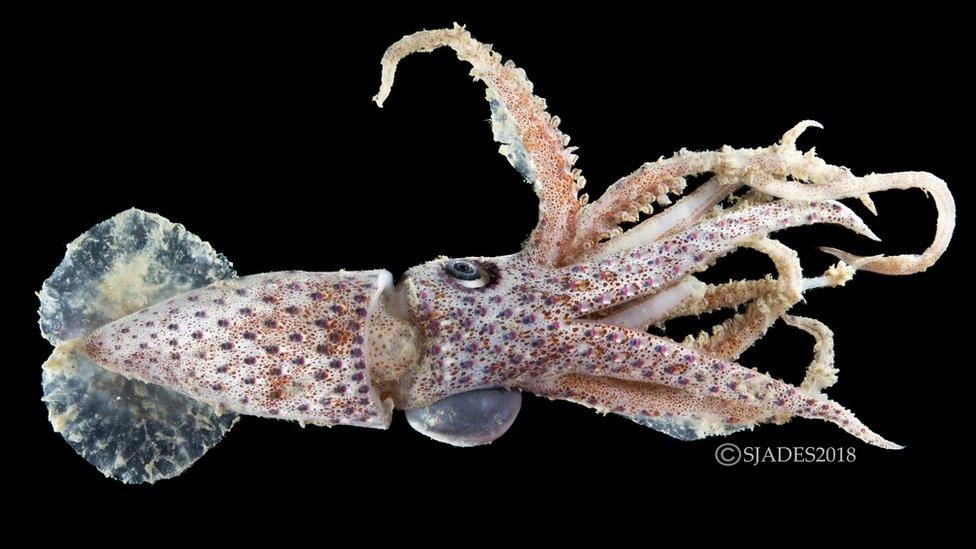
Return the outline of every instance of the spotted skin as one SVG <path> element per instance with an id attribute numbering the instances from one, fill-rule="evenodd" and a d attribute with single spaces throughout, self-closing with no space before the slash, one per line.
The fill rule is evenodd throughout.
<path id="1" fill-rule="evenodd" d="M 704 269 L 713 261 L 738 247 L 746 245 L 750 239 L 779 229 L 821 223 L 838 224 L 873 239 L 877 238 L 851 210 L 837 202 L 803 202 L 781 201 L 733 212 L 702 222 L 683 232 L 634 249 L 623 251 L 597 261 L 584 261 L 563 270 L 563 285 L 574 290 L 572 295 L 579 311 L 584 314 L 624 303 L 669 286 L 691 273 Z"/>
<path id="2" fill-rule="evenodd" d="M 601 399 L 593 404 L 600 409 L 653 419 L 692 407 L 692 402 L 716 399 L 693 416 L 700 420 L 706 412 L 725 429 L 736 430 L 741 416 L 753 418 L 786 414 L 832 421 L 867 442 L 886 447 L 895 446 L 864 427 L 849 411 L 820 395 L 812 395 L 731 361 L 723 361 L 665 338 L 616 326 L 601 325 L 586 316 L 641 297 L 656 285 L 636 285 L 616 270 L 619 264 L 601 261 L 599 265 L 582 265 L 541 272 L 518 255 L 505 258 L 472 258 L 468 260 L 493 274 L 485 288 L 468 289 L 448 274 L 443 260 L 409 270 L 403 282 L 425 345 L 421 367 L 404 381 L 406 389 L 399 395 L 398 406 L 408 409 L 425 405 L 461 391 L 494 387 L 518 388 L 553 398 L 565 398 L 588 392 L 572 383 L 582 375 L 645 385 L 648 395 L 666 397 L 653 409 L 626 396 L 634 387 L 608 394 L 614 384 L 604 385 Z M 714 415 L 719 400 L 761 409 Z M 677 264 L 698 249 L 690 249 L 671 256 Z M 706 239 L 712 249 L 721 249 L 720 242 Z M 673 273 L 671 265 L 665 264 L 665 273 Z M 684 400 L 682 405 L 668 405 L 675 400 Z M 796 223 L 808 223 L 804 215 Z"/>
<path id="3" fill-rule="evenodd" d="M 864 227 L 849 209 L 837 203 L 796 203 L 783 202 L 742 210 L 703 224 L 655 244 L 593 262 L 583 262 L 564 268 L 543 270 L 533 266 L 520 254 L 503 258 L 471 258 L 492 277 L 485 287 L 472 290 L 457 282 L 444 270 L 445 261 L 436 261 L 407 272 L 405 280 L 426 346 L 424 354 L 430 365 L 419 370 L 429 374 L 417 377 L 419 385 L 406 404 L 409 408 L 441 398 L 460 388 L 479 388 L 509 384 L 533 363 L 539 371 L 563 370 L 563 327 L 606 309 L 630 302 L 669 286 L 735 247 L 742 239 L 772 230 L 818 222 L 837 223 L 863 232 Z"/>
<path id="4" fill-rule="evenodd" d="M 702 396 L 683 389 L 668 386 L 587 374 L 569 374 L 558 377 L 542 377 L 524 382 L 528 390 L 553 399 L 566 400 L 592 408 L 601 413 L 611 413 L 623 416 L 636 422 L 668 433 L 681 439 L 692 440 L 706 436 L 723 435 L 754 426 L 758 423 L 774 420 L 774 414 L 762 407 L 739 401 L 716 398 L 712 395 Z"/>
<path id="5" fill-rule="evenodd" d="M 162 302 L 96 330 L 89 338 L 86 349 L 91 359 L 108 368 L 140 380 L 168 387 L 205 402 L 244 414 L 296 420 L 323 425 L 348 424 L 369 427 L 388 427 L 392 412 L 370 384 L 366 352 L 366 320 L 390 276 L 386 271 L 347 273 L 281 272 L 225 280 Z"/>
<path id="6" fill-rule="evenodd" d="M 804 121 L 785 133 L 779 143 L 760 149 L 731 149 L 701 153 L 682 150 L 673 157 L 649 164 L 611 186 L 605 195 L 589 205 L 586 195 L 579 197 L 579 208 L 566 196 L 577 194 L 565 185 L 561 170 L 527 174 L 518 160 L 552 159 L 552 139 L 539 141 L 525 138 L 539 133 L 538 117 L 512 117 L 513 131 L 499 132 L 495 115 L 492 126 L 501 151 L 535 186 L 540 199 L 540 218 L 535 231 L 519 254 L 496 258 L 469 258 L 488 275 L 488 284 L 473 289 L 450 278 L 441 259 L 409 270 L 399 286 L 421 336 L 419 367 L 405 372 L 395 397 L 398 407 L 420 406 L 461 391 L 498 386 L 517 388 L 621 413 L 639 422 L 681 420 L 700 436 L 728 432 L 766 421 L 782 421 L 793 415 L 829 420 L 874 445 L 898 447 L 865 428 L 846 410 L 814 390 L 801 390 L 708 352 L 738 356 L 802 296 L 802 274 L 795 268 L 792 284 L 756 284 L 746 305 L 750 315 L 715 328 L 728 330 L 712 344 L 705 335 L 687 346 L 619 326 L 599 326 L 600 317 L 626 318 L 625 311 L 636 303 L 645 304 L 710 266 L 720 256 L 762 240 L 781 257 L 796 253 L 767 236 L 783 228 L 820 223 L 838 224 L 877 241 L 877 237 L 848 207 L 829 199 L 856 196 L 871 208 L 868 192 L 916 186 L 933 193 L 940 213 L 936 240 L 922 256 L 898 256 L 902 269 L 889 274 L 910 274 L 930 265 L 945 249 L 954 221 L 954 203 L 943 182 L 931 176 L 873 175 L 863 179 L 796 148 L 797 137 L 817 122 Z M 397 63 L 408 54 L 448 46 L 472 66 L 472 75 L 485 83 L 494 116 L 501 102 L 506 112 L 536 112 L 541 102 L 525 92 L 523 73 L 477 42 L 462 27 L 420 32 L 398 41 L 385 54 L 378 104 L 388 97 Z M 638 213 L 651 214 L 652 203 L 665 207 L 686 190 L 685 176 L 712 175 L 702 188 L 625 233 L 618 224 L 639 221 Z M 724 213 L 720 204 L 738 190 L 753 185 L 769 191 L 775 198 L 754 190 Z M 839 264 L 832 270 L 841 272 L 879 263 L 879 259 L 848 256 L 856 265 Z M 560 212 L 570 226 L 553 231 L 553 214 Z M 615 330 L 611 342 L 593 343 L 605 330 Z M 514 72 L 522 77 L 517 85 L 504 85 Z M 715 291 L 735 291 L 741 284 L 730 284 Z M 586 182 L 575 172 L 577 190 Z M 696 365 L 695 375 L 679 375 Z"/>
<path id="7" fill-rule="evenodd" d="M 431 51 L 440 47 L 449 47 L 457 53 L 458 57 L 471 65 L 471 75 L 486 84 L 486 96 L 492 111 L 492 128 L 495 139 L 501 144 L 499 150 L 533 187 L 540 200 L 539 220 L 523 251 L 532 262 L 541 265 L 557 265 L 571 242 L 576 216 L 582 205 L 576 193 L 586 183 L 580 172 L 572 168 L 576 161 L 575 147 L 568 147 L 570 137 L 559 130 L 560 119 L 547 113 L 545 100 L 534 95 L 534 86 L 525 73 L 510 61 L 503 62 L 501 55 L 474 39 L 463 27 L 455 24 L 454 28 L 419 32 L 405 37 L 389 47 L 382 59 L 382 83 L 374 101 L 382 107 L 392 88 L 397 65 L 402 58 L 414 52 Z"/>
<path id="8" fill-rule="evenodd" d="M 464 258 L 479 276 L 460 280 L 447 265 L 456 259 L 439 258 L 408 270 L 394 289 L 385 270 L 356 273 L 271 273 L 216 284 L 155 305 L 95 331 L 86 349 L 98 364 L 236 412 L 329 425 L 389 426 L 392 408 L 415 409 L 467 391 L 504 387 L 583 404 L 603 413 L 615 413 L 679 438 L 694 439 L 799 417 L 827 420 L 872 445 L 899 448 L 867 428 L 849 411 L 820 392 L 835 381 L 834 352 L 818 353 L 810 374 L 816 382 L 797 387 L 734 361 L 810 289 L 843 285 L 858 268 L 888 274 L 909 274 L 930 267 L 946 248 L 954 226 L 954 202 L 943 181 L 919 172 L 858 177 L 794 146 L 802 131 L 820 124 L 805 120 L 787 132 L 777 144 L 763 148 L 680 153 L 653 163 L 618 181 L 596 202 L 577 195 L 586 180 L 572 166 L 577 157 L 522 71 L 457 26 L 407 35 L 384 54 L 378 105 L 388 98 L 398 62 L 410 54 L 449 46 L 472 67 L 472 76 L 486 85 L 494 137 L 506 159 L 533 185 L 540 202 L 539 222 L 521 250 L 511 256 Z M 878 239 L 852 211 L 833 199 L 856 197 L 873 209 L 868 192 L 913 187 L 932 193 L 939 211 L 935 241 L 922 255 L 860 257 L 833 251 L 851 263 L 840 262 L 819 278 L 803 279 L 797 254 L 768 235 L 782 229 L 823 223 L 836 224 L 872 239 Z M 740 247 L 757 247 L 773 257 L 782 280 L 740 281 L 706 288 L 693 276 Z M 743 305 L 748 311 L 694 340 L 681 343 L 643 331 L 649 311 L 674 316 Z M 686 176 L 711 174 L 706 183 L 683 198 Z M 637 213 L 652 214 L 651 202 L 667 208 L 640 222 Z M 809 331 L 816 320 L 786 321 Z M 817 322 L 820 342 L 829 330 Z M 639 222 L 625 233 L 619 224 Z"/>

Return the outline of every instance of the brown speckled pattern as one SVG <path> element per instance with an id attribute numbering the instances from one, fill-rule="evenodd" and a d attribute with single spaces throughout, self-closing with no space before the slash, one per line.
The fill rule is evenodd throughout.
<path id="1" fill-rule="evenodd" d="M 779 421 L 794 415 L 826 419 L 870 443 L 889 448 L 899 447 L 868 430 L 849 412 L 816 391 L 801 390 L 699 348 L 619 326 L 600 325 L 599 318 L 610 310 L 625 311 L 640 297 L 649 302 L 707 267 L 718 257 L 782 228 L 818 223 L 836 223 L 876 240 L 862 220 L 835 199 L 857 197 L 873 212 L 869 191 L 916 187 L 932 195 L 940 212 L 933 244 L 921 255 L 859 257 L 833 249 L 825 249 L 850 264 L 836 264 L 833 273 L 853 272 L 852 267 L 888 274 L 908 274 L 928 268 L 946 248 L 954 222 L 954 204 L 944 182 L 933 176 L 914 172 L 854 177 L 848 169 L 827 164 L 810 151 L 796 149 L 797 137 L 807 128 L 821 126 L 813 121 L 800 122 L 771 147 L 699 152 L 683 150 L 671 157 L 644 164 L 637 172 L 616 182 L 595 202 L 577 193 L 586 183 L 580 171 L 569 169 L 577 159 L 555 116 L 550 116 L 524 72 L 456 25 L 451 29 L 424 31 L 406 36 L 389 48 L 382 60 L 382 82 L 375 100 L 381 106 L 390 93 L 398 62 L 408 54 L 448 47 L 472 67 L 472 75 L 486 84 L 494 136 L 501 152 L 533 187 L 540 201 L 539 222 L 522 250 L 514 256 L 470 259 L 492 275 L 489 284 L 474 289 L 448 277 L 443 259 L 409 270 L 401 287 L 422 337 L 421 365 L 404 375 L 396 399 L 402 407 L 420 406 L 464 390 L 503 386 L 583 403 L 603 411 L 614 411 L 669 432 L 693 432 L 690 438 L 721 434 L 773 418 Z M 784 291 L 778 285 L 749 301 L 752 322 L 738 319 L 716 328 L 754 343 L 789 307 L 769 308 L 793 295 L 799 301 L 805 284 L 801 279 Z M 686 188 L 686 178 L 711 173 L 710 180 L 673 204 Z M 840 285 L 847 279 L 826 275 L 809 287 Z M 650 215 L 656 205 L 672 207 L 668 214 L 640 221 L 639 214 Z M 738 204 L 732 195 L 744 187 L 753 187 Z M 772 246 L 781 258 L 793 251 Z M 622 222 L 637 223 L 625 235 Z M 720 211 L 727 200 L 731 211 Z"/>
<path id="2" fill-rule="evenodd" d="M 159 384 L 220 407 L 246 414 L 296 420 L 325 425 L 344 424 L 384 428 L 391 420 L 390 411 L 371 387 L 365 353 L 366 318 L 382 289 L 380 281 L 389 279 L 386 271 L 328 273 L 278 272 L 222 281 L 157 304 L 94 331 L 85 350 L 99 364 L 144 381 Z"/>
<path id="3" fill-rule="evenodd" d="M 832 351 L 814 360 L 824 377 L 812 385 L 798 388 L 738 363 L 718 347 L 706 347 L 707 334 L 687 344 L 627 327 L 669 320 L 672 316 L 631 319 L 634 324 L 614 325 L 615 313 L 651 311 L 634 305 L 661 305 L 672 290 L 702 285 L 693 276 L 723 255 L 763 238 L 767 255 L 795 260 L 792 277 L 749 286 L 747 300 L 726 300 L 732 308 L 744 303 L 761 322 L 731 321 L 716 328 L 753 343 L 810 288 L 843 285 L 856 270 L 908 275 L 931 266 L 945 250 L 954 227 L 955 205 L 944 182 L 928 173 L 908 172 L 861 177 L 796 148 L 797 136 L 817 122 L 802 121 L 770 147 L 698 152 L 682 150 L 615 182 L 596 202 L 578 193 L 586 184 L 569 141 L 523 71 L 458 27 L 410 34 L 391 46 L 383 57 L 378 105 L 388 98 L 398 62 L 409 54 L 448 46 L 472 67 L 472 76 L 486 84 L 493 134 L 501 152 L 532 186 L 540 200 L 539 222 L 518 254 L 468 260 L 481 271 L 477 283 L 452 277 L 443 258 L 409 269 L 395 290 L 378 299 L 390 278 L 384 270 L 359 273 L 271 273 L 218 284 L 151 307 L 94 332 L 87 351 L 99 364 L 242 413 L 321 423 L 385 427 L 391 422 L 387 402 L 408 410 L 466 391 L 498 387 L 519 389 L 620 414 L 680 438 L 700 438 L 795 416 L 828 420 L 870 444 L 899 448 L 868 429 L 850 412 L 818 391 L 836 380 Z M 920 187 L 932 196 L 939 211 L 935 238 L 923 254 L 861 257 L 827 248 L 842 260 L 820 278 L 803 278 L 796 254 L 780 243 L 773 246 L 768 234 L 784 228 L 821 223 L 839 224 L 869 238 L 877 238 L 852 211 L 835 200 L 855 197 L 874 211 L 869 192 Z M 687 178 L 702 175 L 710 178 L 683 197 Z M 741 289 L 738 285 L 709 287 L 715 294 Z M 830 334 L 825 327 L 817 332 L 818 348 Z M 655 205 L 670 208 L 652 216 Z"/>
<path id="4" fill-rule="evenodd" d="M 666 400 L 653 404 L 626 399 L 622 384 L 616 398 L 588 394 L 565 383 L 581 374 L 649 384 L 649 389 L 674 401 L 674 393 L 660 390 L 665 386 L 685 393 L 688 403 L 707 397 L 733 402 L 717 420 L 731 429 L 741 421 L 740 403 L 775 413 L 828 419 L 868 440 L 881 440 L 839 405 L 801 392 L 787 384 L 730 361 L 718 360 L 665 338 L 617 326 L 601 325 L 589 316 L 661 290 L 738 247 L 744 239 L 774 230 L 816 223 L 834 223 L 862 232 L 867 230 L 851 210 L 836 202 L 795 202 L 783 201 L 727 213 L 660 241 L 604 259 L 557 269 L 542 269 L 520 254 L 502 258 L 473 258 L 469 260 L 491 274 L 491 281 L 483 288 L 467 288 L 446 273 L 443 260 L 412 268 L 405 277 L 412 296 L 408 298 L 422 333 L 424 361 L 414 376 L 406 379 L 398 405 L 407 408 L 425 405 L 460 391 L 501 386 L 523 389 L 555 398 L 577 400 L 631 416 L 657 418 L 674 413 Z"/>

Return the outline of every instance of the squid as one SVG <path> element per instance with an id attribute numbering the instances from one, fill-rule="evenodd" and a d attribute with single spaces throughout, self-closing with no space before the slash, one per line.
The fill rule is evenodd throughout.
<path id="1" fill-rule="evenodd" d="M 954 226 L 955 204 L 944 181 L 926 172 L 856 175 L 795 146 L 798 136 L 817 122 L 801 121 L 771 147 L 684 151 L 646 164 L 609 186 L 598 200 L 589 201 L 571 142 L 521 69 L 457 26 L 404 36 L 385 52 L 376 104 L 381 107 L 390 93 L 398 63 L 409 54 L 447 47 L 471 67 L 471 76 L 485 85 L 498 150 L 533 188 L 539 200 L 539 220 L 519 252 L 501 257 L 438 258 L 407 270 L 397 282 L 388 270 L 320 272 L 284 271 L 238 277 L 229 261 L 199 238 L 161 216 L 133 209 L 100 223 L 70 244 L 64 260 L 40 290 L 40 327 L 55 349 L 42 369 L 42 384 L 51 424 L 79 454 L 107 476 L 132 484 L 177 476 L 218 442 L 242 415 L 297 421 L 303 425 L 389 428 L 396 410 L 404 410 L 409 425 L 432 439 L 457 446 L 485 445 L 503 435 L 519 414 L 523 392 L 578 403 L 604 414 L 612 413 L 681 440 L 697 440 L 798 417 L 828 421 L 869 445 L 899 449 L 822 392 L 837 380 L 831 330 L 821 322 L 788 313 L 811 289 L 843 285 L 858 271 L 900 276 L 925 271 L 946 251 Z M 879 238 L 841 199 L 856 198 L 874 213 L 871 192 L 917 188 L 933 198 L 938 211 L 934 240 L 921 254 L 859 256 L 825 247 L 839 261 L 820 276 L 805 277 L 796 252 L 769 235 L 783 229 L 823 223 L 838 225 L 874 241 Z M 793 385 L 737 361 L 778 319 L 813 336 L 815 355 L 801 384 Z M 741 247 L 769 256 L 776 271 L 763 278 L 707 285 L 697 275 Z M 725 310 L 734 314 L 709 332 L 678 341 L 651 330 L 669 320 Z M 689 177 L 705 181 L 691 191 Z"/>

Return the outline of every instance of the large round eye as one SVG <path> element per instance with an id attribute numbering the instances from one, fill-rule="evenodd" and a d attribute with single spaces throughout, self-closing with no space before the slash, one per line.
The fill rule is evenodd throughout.
<path id="1" fill-rule="evenodd" d="M 485 286 L 488 281 L 488 276 L 485 271 L 470 261 L 462 260 L 449 260 L 444 266 L 445 271 L 461 285 L 470 288 L 477 288 Z"/>
<path id="2" fill-rule="evenodd" d="M 481 276 L 478 268 L 473 264 L 464 260 L 452 260 L 447 263 L 445 267 L 446 271 L 453 277 L 462 280 L 468 281 L 477 280 Z"/>

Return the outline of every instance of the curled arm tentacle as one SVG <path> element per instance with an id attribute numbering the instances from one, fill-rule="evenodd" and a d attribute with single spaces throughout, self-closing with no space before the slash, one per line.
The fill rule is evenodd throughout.
<path id="1" fill-rule="evenodd" d="M 445 46 L 454 50 L 460 59 L 470 64 L 472 77 L 487 84 L 486 96 L 492 110 L 492 127 L 495 140 L 501 143 L 499 150 L 534 188 L 540 200 L 540 213 L 538 223 L 523 252 L 540 265 L 551 265 L 557 263 L 572 239 L 573 221 L 581 205 L 576 193 L 585 182 L 578 171 L 571 169 L 577 158 L 567 146 L 570 138 L 558 129 L 559 119 L 546 112 L 545 100 L 533 95 L 533 86 L 523 71 L 510 62 L 502 63 L 501 55 L 476 40 L 462 27 L 455 24 L 454 28 L 425 31 L 406 36 L 389 47 L 382 59 L 382 82 L 374 101 L 381 106 L 391 91 L 397 66 L 400 60 L 414 52 L 429 52 Z"/>
<path id="2" fill-rule="evenodd" d="M 667 287 L 688 274 L 701 270 L 710 262 L 752 239 L 784 228 L 817 223 L 834 223 L 874 239 L 878 239 L 851 210 L 837 202 L 795 202 L 783 200 L 727 213 L 703 222 L 687 230 L 656 242 L 627 251 L 619 252 L 597 262 L 586 262 L 564 269 L 564 286 L 572 290 L 577 311 L 584 314 L 607 309 Z"/>
<path id="3" fill-rule="evenodd" d="M 778 280 L 771 277 L 755 280 L 734 281 L 723 284 L 705 284 L 690 275 L 667 289 L 624 305 L 598 320 L 602 323 L 644 330 L 651 326 L 678 317 L 704 314 L 753 302 L 764 301 L 762 309 L 771 315 L 778 311 L 777 316 L 771 316 L 761 323 L 766 328 L 753 339 L 758 339 L 777 317 L 802 298 L 803 280 L 798 258 L 795 251 L 776 241 L 766 237 L 744 245 L 766 253 L 772 258 L 779 273 Z M 747 322 L 744 318 L 741 322 L 716 326 L 712 333 L 728 329 L 737 328 L 739 323 Z M 686 345 L 704 345 L 704 340 L 700 337 L 685 342 Z M 749 317 L 756 314 L 748 310 L 743 317 Z M 711 339 L 711 345 L 717 344 L 718 339 Z M 723 332 L 723 338 L 727 339 L 730 335 Z M 737 354 L 726 358 L 737 358 Z"/>
<path id="4" fill-rule="evenodd" d="M 923 253 L 865 258 L 831 248 L 823 248 L 829 253 L 862 270 L 884 274 L 901 275 L 923 271 L 935 263 L 948 246 L 955 224 L 955 203 L 944 181 L 927 172 L 902 172 L 887 174 L 874 174 L 862 177 L 849 177 L 827 182 L 807 184 L 777 180 L 768 177 L 758 178 L 748 184 L 752 187 L 774 196 L 788 199 L 811 200 L 838 199 L 855 197 L 863 199 L 868 193 L 892 189 L 918 188 L 932 196 L 938 211 L 938 216 L 934 240 Z"/>
<path id="5" fill-rule="evenodd" d="M 734 149 L 726 146 L 720 151 L 697 152 L 682 150 L 672 157 L 645 164 L 632 174 L 617 181 L 596 201 L 585 206 L 577 217 L 573 246 L 567 257 L 577 257 L 592 248 L 593 252 L 587 255 L 601 255 L 608 250 L 618 250 L 641 240 L 645 242 L 666 233 L 674 224 L 691 222 L 733 193 L 744 183 L 748 184 L 756 174 L 788 175 L 805 179 L 828 180 L 848 174 L 845 170 L 826 165 L 811 155 L 807 157 L 797 151 L 795 143 L 800 134 L 809 127 L 822 127 L 814 121 L 803 121 L 785 133 L 780 142 L 772 146 L 758 149 Z M 616 236 L 620 222 L 637 220 L 637 212 L 647 211 L 651 203 L 663 197 L 667 203 L 666 193 L 683 193 L 685 183 L 684 178 L 712 171 L 715 175 L 694 193 L 658 214 L 651 217 L 621 236 Z M 599 240 L 609 236 L 614 238 L 600 246 L 593 247 Z"/>
<path id="6" fill-rule="evenodd" d="M 803 390 L 812 393 L 818 393 L 836 383 L 838 371 L 834 366 L 834 352 L 833 333 L 824 323 L 811 318 L 784 314 L 783 319 L 786 324 L 802 330 L 811 335 L 815 339 L 814 350 L 814 357 L 807 369 L 805 376 L 799 387 Z"/>
<path id="7" fill-rule="evenodd" d="M 779 242 L 769 238 L 762 238 L 746 245 L 769 256 L 773 261 L 779 275 L 775 284 L 768 293 L 757 295 L 747 307 L 745 312 L 714 328 L 711 335 L 706 334 L 685 342 L 685 346 L 696 349 L 710 355 L 728 360 L 735 360 L 764 335 L 777 319 L 802 299 L 803 283 L 802 273 L 798 256 L 795 251 Z"/>

